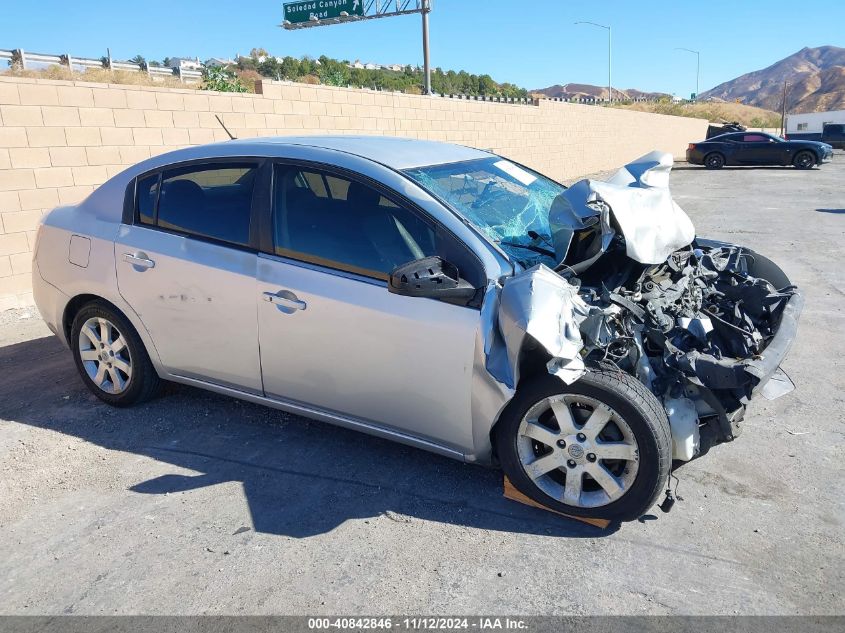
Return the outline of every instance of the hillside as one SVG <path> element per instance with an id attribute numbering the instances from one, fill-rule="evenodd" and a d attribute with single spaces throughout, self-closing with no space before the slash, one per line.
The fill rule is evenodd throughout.
<path id="1" fill-rule="evenodd" d="M 8 70 L 0 69 L 0 75 L 65 80 L 77 80 L 109 83 L 197 88 L 231 91 L 254 91 L 255 82 L 263 78 L 313 84 L 360 87 L 417 94 L 421 94 L 424 80 L 422 68 L 410 66 L 387 66 L 372 64 L 372 68 L 358 67 L 345 60 L 339 60 L 323 56 L 317 59 L 307 56 L 301 58 L 272 56 L 264 48 L 253 48 L 249 56 L 239 56 L 224 66 L 217 64 L 203 67 L 203 83 L 183 84 L 175 77 L 152 77 L 145 72 L 114 70 L 104 68 L 88 68 L 81 72 L 71 70 L 65 65 L 54 64 L 45 67 L 21 69 L 13 64 Z M 439 93 L 494 97 L 525 98 L 528 94 L 524 88 L 507 82 L 497 82 L 486 74 L 477 75 L 463 70 L 444 70 L 438 67 L 431 70 L 432 91 Z M 129 62 L 146 66 L 147 62 L 143 56 L 138 55 Z M 149 65 L 169 67 L 169 61 L 158 62 L 150 59 Z"/>
<path id="2" fill-rule="evenodd" d="M 711 122 L 736 121 L 749 127 L 776 128 L 780 126 L 780 115 L 775 112 L 752 106 L 736 103 L 704 102 L 679 104 L 668 102 L 647 102 L 615 106 L 626 109 L 662 114 L 706 119 Z"/>
<path id="3" fill-rule="evenodd" d="M 607 86 L 597 86 L 589 84 L 568 83 L 564 85 L 559 84 L 529 91 L 534 95 L 542 95 L 549 98 L 556 98 L 575 99 L 585 97 L 592 97 L 602 100 L 607 99 L 608 93 Z M 632 100 L 638 98 L 656 99 L 670 96 L 665 93 L 645 92 L 635 89 L 621 89 L 613 87 L 613 96 L 614 100 Z"/>
<path id="4" fill-rule="evenodd" d="M 784 81 L 788 82 L 786 108 L 792 112 L 806 112 L 841 109 L 845 109 L 845 48 L 830 46 L 813 48 L 806 47 L 766 68 L 745 74 L 702 93 L 701 98 L 733 102 L 739 99 L 742 103 L 772 110 L 781 110 Z"/>

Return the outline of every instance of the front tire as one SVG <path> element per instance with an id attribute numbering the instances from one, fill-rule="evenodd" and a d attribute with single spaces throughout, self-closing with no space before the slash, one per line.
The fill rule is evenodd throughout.
<path id="1" fill-rule="evenodd" d="M 565 514 L 613 520 L 632 520 L 644 514 L 655 502 L 665 486 L 672 460 L 672 443 L 669 423 L 661 403 L 643 384 L 617 369 L 594 368 L 572 385 L 565 385 L 556 377 L 545 374 L 522 386 L 503 412 L 494 432 L 494 441 L 502 468 L 514 487 L 535 501 Z"/>
<path id="2" fill-rule="evenodd" d="M 793 165 L 798 169 L 811 169 L 817 164 L 817 157 L 810 151 L 801 151 L 793 158 Z"/>
<path id="3" fill-rule="evenodd" d="M 161 381 L 154 368 L 139 336 L 127 319 L 110 305 L 99 300 L 86 305 L 76 314 L 71 329 L 71 348 L 77 368 L 85 384 L 92 393 L 105 402 L 115 407 L 125 407 L 153 398 L 160 388 Z"/>

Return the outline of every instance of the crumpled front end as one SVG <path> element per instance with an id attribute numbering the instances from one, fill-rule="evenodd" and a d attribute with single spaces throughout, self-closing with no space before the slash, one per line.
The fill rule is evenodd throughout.
<path id="1" fill-rule="evenodd" d="M 608 182 L 581 181 L 556 198 L 549 214 L 558 266 L 554 269 L 541 265 L 519 273 L 488 289 L 483 312 L 488 323 L 485 350 L 487 371 L 499 382 L 515 390 L 525 369 L 543 363 L 546 370 L 570 385 L 593 366 L 610 363 L 639 379 L 662 401 L 672 426 L 674 459 L 690 460 L 713 444 L 737 437 L 746 405 L 757 393 L 771 399 L 792 390 L 792 384 L 779 368 L 794 338 L 804 298 L 772 261 L 740 246 L 695 239 L 693 224 L 668 193 L 668 178 L 672 157 L 654 152 L 624 168 Z"/>
<path id="2" fill-rule="evenodd" d="M 694 242 L 689 246 L 674 252 L 662 264 L 633 268 L 623 284 L 613 287 L 588 282 L 581 286 L 583 300 L 598 310 L 590 329 L 582 329 L 585 339 L 584 359 L 610 362 L 637 377 L 663 402 L 672 425 L 676 459 L 689 460 L 711 444 L 734 439 L 740 432 L 739 424 L 750 399 L 757 393 L 773 398 L 792 390 L 789 380 L 778 368 L 793 341 L 803 298 L 792 284 L 776 285 L 769 280 L 755 275 L 755 264 L 764 258 L 738 246 L 707 246 Z"/>

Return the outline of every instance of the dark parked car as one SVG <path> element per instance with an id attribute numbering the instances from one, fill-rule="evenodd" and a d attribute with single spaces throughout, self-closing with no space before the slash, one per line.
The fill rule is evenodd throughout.
<path id="1" fill-rule="evenodd" d="M 687 161 L 692 164 L 703 165 L 710 169 L 717 169 L 727 165 L 792 165 L 800 169 L 809 169 L 818 164 L 829 161 L 832 156 L 832 146 L 822 142 L 801 140 L 788 140 L 769 134 L 758 132 L 741 132 L 724 134 L 701 142 L 689 144 L 686 154 Z"/>
<path id="2" fill-rule="evenodd" d="M 845 124 L 839 123 L 828 123 L 824 124 L 822 133 L 789 133 L 788 140 L 810 140 L 823 142 L 837 149 L 845 149 Z"/>
<path id="3" fill-rule="evenodd" d="M 829 123 L 824 125 L 821 138 L 821 142 L 828 144 L 837 149 L 845 149 L 845 124 Z"/>

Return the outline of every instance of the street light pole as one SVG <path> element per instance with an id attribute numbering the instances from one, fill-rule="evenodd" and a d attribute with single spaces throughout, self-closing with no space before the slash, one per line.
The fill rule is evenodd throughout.
<path id="1" fill-rule="evenodd" d="M 697 58 L 696 79 L 696 96 L 695 101 L 698 101 L 699 89 L 700 65 L 700 53 L 701 52 L 686 48 L 678 47 L 674 50 L 680 50 L 696 54 Z"/>
<path id="2" fill-rule="evenodd" d="M 422 0 L 422 32 L 423 44 L 424 66 L 424 94 L 428 95 L 432 95 L 431 76 L 429 49 L 429 12 L 431 11 L 430 0 Z"/>
<path id="3" fill-rule="evenodd" d="M 608 100 L 611 105 L 613 101 L 612 88 L 612 30 L 611 26 L 596 23 L 588 21 L 580 21 L 575 23 L 576 25 L 581 24 L 586 24 L 605 29 L 608 31 Z"/>

